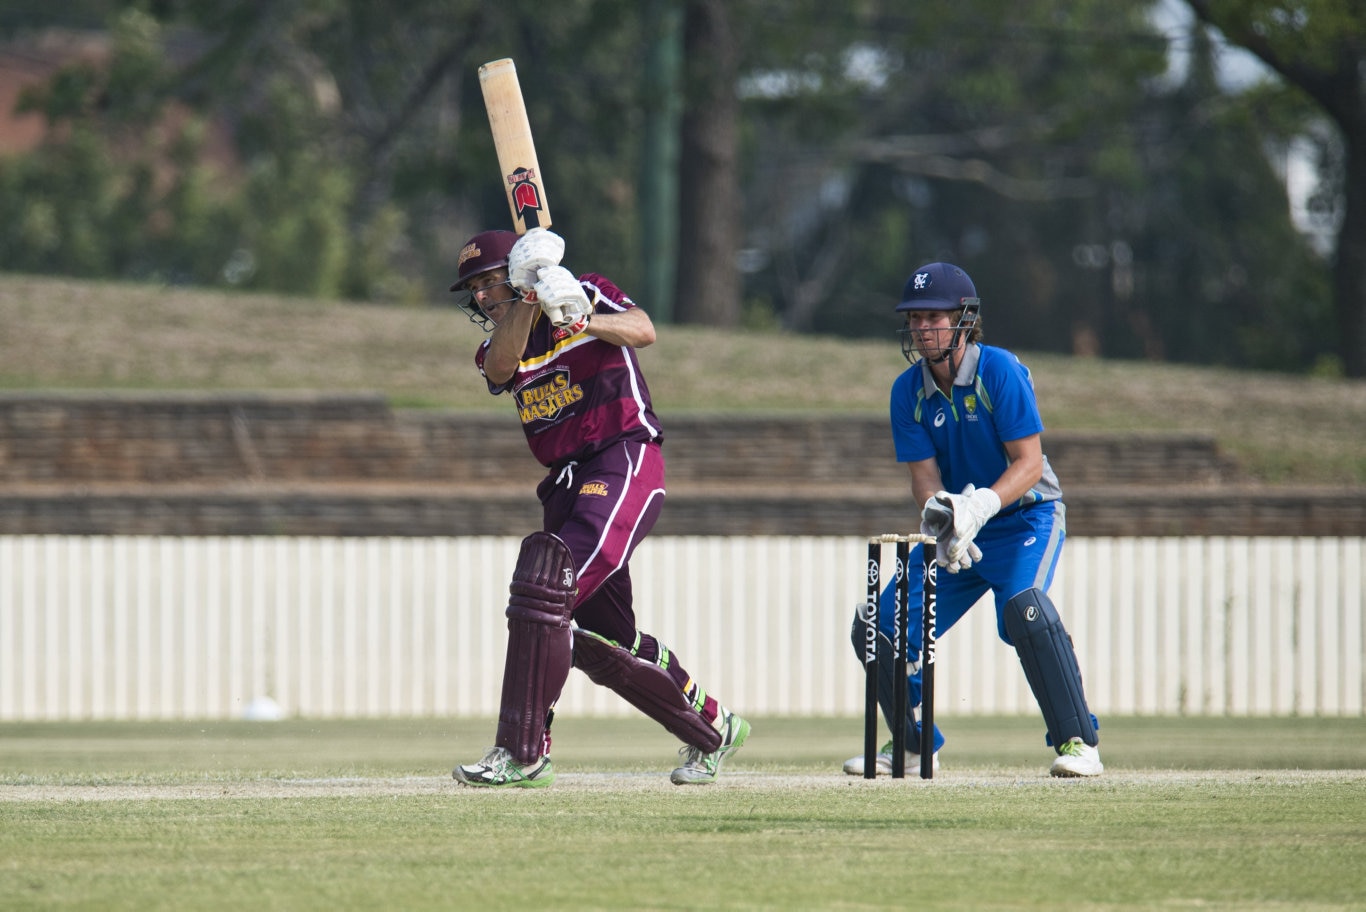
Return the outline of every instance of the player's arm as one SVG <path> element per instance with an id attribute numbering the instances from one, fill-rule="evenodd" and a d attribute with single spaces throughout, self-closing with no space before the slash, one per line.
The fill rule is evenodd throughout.
<path id="1" fill-rule="evenodd" d="M 1019 500 L 1042 478 L 1043 458 L 1040 435 L 1036 434 L 1003 443 L 1010 462 L 1007 468 L 990 487 L 1002 505 L 1012 504 Z M 923 506 L 943 487 L 935 461 L 931 459 L 921 463 L 911 463 L 913 490 L 918 503 Z"/>
<path id="2" fill-rule="evenodd" d="M 641 307 L 632 307 L 626 310 L 617 312 L 611 311 L 594 313 L 585 330 L 586 333 L 608 343 L 635 348 L 643 348 L 653 344 L 657 336 L 651 318 Z"/>
<path id="3" fill-rule="evenodd" d="M 934 536 L 936 540 L 936 559 L 940 566 L 949 567 L 948 550 L 952 543 L 953 525 L 953 514 L 946 509 L 933 509 L 935 493 L 942 488 L 943 482 L 937 462 L 933 457 L 925 460 L 908 463 L 912 481 L 912 491 L 917 507 L 921 508 L 920 515 L 921 521 L 919 529 L 921 534 Z M 949 572 L 957 572 L 958 566 L 953 566 Z M 980 557 L 980 550 L 973 556 Z"/>
<path id="4" fill-rule="evenodd" d="M 507 312 L 502 314 L 491 334 L 483 365 L 484 374 L 487 380 L 495 385 L 505 384 L 513 377 L 527 344 L 531 327 L 540 312 L 540 306 L 517 297 L 507 307 Z"/>
<path id="5" fill-rule="evenodd" d="M 951 536 L 947 552 L 941 555 L 940 563 L 952 573 L 968 567 L 981 558 L 981 552 L 973 540 L 981 529 L 1005 505 L 1017 502 L 1041 477 L 1043 460 L 1039 435 L 1035 434 L 1003 443 L 1011 463 L 990 488 L 977 489 L 970 482 L 959 495 L 944 491 L 937 491 L 922 513 L 923 524 L 939 537 L 951 529 Z"/>
<path id="6" fill-rule="evenodd" d="M 925 505 L 943 485 L 942 478 L 936 460 L 932 457 L 924 460 L 908 463 L 911 479 L 913 496 L 918 509 L 922 509 Z"/>
<path id="7" fill-rule="evenodd" d="M 1043 476 L 1043 458 L 1040 434 L 1035 434 L 1003 443 L 1010 462 L 1008 467 L 991 487 L 1003 505 L 1013 504 L 1024 496 Z"/>

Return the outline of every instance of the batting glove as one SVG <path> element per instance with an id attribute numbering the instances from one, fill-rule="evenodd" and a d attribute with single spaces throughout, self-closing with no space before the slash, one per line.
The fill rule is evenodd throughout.
<path id="1" fill-rule="evenodd" d="M 563 238 L 547 229 L 538 227 L 531 229 L 515 242 L 509 254 L 508 261 L 509 279 L 515 289 L 524 296 L 533 291 L 541 269 L 559 265 L 564 253 L 565 243 Z"/>
<path id="2" fill-rule="evenodd" d="M 557 336 L 561 337 L 581 332 L 587 325 L 594 311 L 580 282 L 569 270 L 561 266 L 541 268 L 534 290 L 542 310 L 558 330 Z"/>

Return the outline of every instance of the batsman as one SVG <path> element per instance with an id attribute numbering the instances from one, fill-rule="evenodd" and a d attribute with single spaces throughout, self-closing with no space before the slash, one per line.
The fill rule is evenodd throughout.
<path id="1" fill-rule="evenodd" d="M 507 609 L 508 640 L 495 745 L 478 761 L 454 768 L 454 779 L 471 787 L 532 788 L 550 785 L 555 775 L 550 756 L 552 711 L 573 666 L 613 691 L 681 740 L 683 763 L 670 774 L 674 785 L 713 783 L 723 760 L 743 744 L 751 727 L 698 684 L 667 645 L 635 626 L 630 557 L 657 521 L 665 496 L 664 438 L 635 351 L 656 341 L 650 316 L 605 277 L 592 273 L 577 276 L 563 265 L 564 239 L 540 226 L 523 234 L 497 230 L 477 234 L 461 250 L 455 284 L 459 305 L 488 335 L 476 349 L 475 362 L 491 394 L 510 396 L 532 453 L 548 471 L 536 489 L 543 515 L 542 528 L 523 539 L 512 578 Z"/>
<path id="2" fill-rule="evenodd" d="M 1013 647 L 1046 723 L 1046 743 L 1054 749 L 1050 774 L 1059 777 L 1092 777 L 1104 772 L 1098 749 L 1098 722 L 1088 707 L 1073 643 L 1048 593 L 1065 539 L 1065 509 L 1058 481 L 1041 447 L 1042 423 L 1029 370 L 1008 350 L 983 344 L 981 305 L 973 282 L 960 267 L 938 261 L 917 268 L 907 281 L 896 311 L 905 317 L 899 333 L 902 352 L 910 365 L 893 383 L 889 407 L 896 459 L 907 464 L 923 533 L 937 538 L 935 561 L 945 571 L 938 574 L 937 634 L 945 633 L 987 592 L 993 593 L 999 638 Z M 899 683 L 891 675 L 893 581 L 881 594 L 878 697 L 889 726 L 905 725 L 907 746 L 921 744 L 915 710 L 921 703 L 919 662 L 920 612 L 909 611 L 908 680 Z M 856 654 L 863 659 L 868 612 L 856 610 L 852 634 Z M 892 719 L 893 694 L 900 685 L 909 688 L 906 719 Z M 877 754 L 878 774 L 892 773 L 891 742 Z M 863 776 L 866 758 L 861 754 L 844 763 L 845 773 Z M 945 738 L 936 726 L 934 734 L 934 767 Z M 919 604 L 914 573 L 909 605 Z M 909 755 L 906 766 L 919 765 L 919 755 Z M 909 565 L 921 562 L 918 545 Z"/>

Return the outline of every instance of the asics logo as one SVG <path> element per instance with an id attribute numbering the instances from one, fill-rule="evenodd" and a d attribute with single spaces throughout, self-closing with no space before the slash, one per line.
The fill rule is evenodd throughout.
<path id="1" fill-rule="evenodd" d="M 945 413 L 941 410 L 935 416 L 933 423 L 936 428 L 941 427 L 945 424 L 946 418 Z"/>
<path id="2" fill-rule="evenodd" d="M 1032 536 L 1023 542 L 1023 547 L 1028 547 L 1032 545 L 1037 541 L 1036 537 Z"/>

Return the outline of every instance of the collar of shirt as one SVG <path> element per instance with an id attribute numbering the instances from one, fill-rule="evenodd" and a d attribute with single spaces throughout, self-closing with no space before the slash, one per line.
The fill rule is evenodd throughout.
<path id="1" fill-rule="evenodd" d="M 979 343 L 968 343 L 964 348 L 964 354 L 954 379 L 954 386 L 971 387 L 975 385 L 975 380 L 981 355 L 981 349 Z M 937 391 L 938 388 L 927 360 L 922 358 L 920 362 L 922 367 L 922 381 L 924 389 Z"/>

